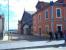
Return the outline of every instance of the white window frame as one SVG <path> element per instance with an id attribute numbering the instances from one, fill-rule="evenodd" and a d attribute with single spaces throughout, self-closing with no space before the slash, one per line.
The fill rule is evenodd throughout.
<path id="1" fill-rule="evenodd" d="M 45 12 L 45 19 L 49 19 L 47 18 L 46 17 L 46 10 L 48 13 L 48 9 L 46 9 Z"/>
<path id="2" fill-rule="evenodd" d="M 61 8 L 56 8 L 56 18 L 62 18 L 62 13 Z M 60 9 L 60 17 L 57 16 L 57 9 Z"/>
<path id="3" fill-rule="evenodd" d="M 62 30 L 62 24 L 57 24 L 56 27 L 57 32 L 58 30 L 58 26 L 61 26 L 61 32 Z"/>

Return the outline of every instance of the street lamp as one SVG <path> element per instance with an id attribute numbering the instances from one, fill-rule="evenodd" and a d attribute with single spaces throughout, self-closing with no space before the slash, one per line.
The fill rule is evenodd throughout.
<path id="1" fill-rule="evenodd" d="M 9 39 L 9 0 L 8 1 L 8 41 Z"/>
<path id="2" fill-rule="evenodd" d="M 54 20 L 53 9 L 53 5 L 54 5 L 53 1 L 50 2 L 51 10 L 50 8 L 51 16 L 51 30 L 53 34 L 54 37 Z"/>

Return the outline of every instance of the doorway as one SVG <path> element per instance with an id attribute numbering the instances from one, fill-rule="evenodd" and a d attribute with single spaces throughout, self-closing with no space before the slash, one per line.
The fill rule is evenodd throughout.
<path id="1" fill-rule="evenodd" d="M 39 36 L 41 36 L 41 28 L 39 28 Z"/>
<path id="2" fill-rule="evenodd" d="M 57 25 L 58 36 L 59 38 L 63 38 L 62 26 L 61 24 L 59 25 Z"/>
<path id="3" fill-rule="evenodd" d="M 62 31 L 62 26 L 57 26 L 58 30 L 58 32 Z"/>

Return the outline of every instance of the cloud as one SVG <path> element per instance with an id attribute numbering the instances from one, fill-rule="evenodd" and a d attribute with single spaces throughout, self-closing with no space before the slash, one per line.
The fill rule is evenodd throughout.
<path id="1" fill-rule="evenodd" d="M 0 0 L 0 4 L 4 5 L 8 4 L 8 0 Z"/>

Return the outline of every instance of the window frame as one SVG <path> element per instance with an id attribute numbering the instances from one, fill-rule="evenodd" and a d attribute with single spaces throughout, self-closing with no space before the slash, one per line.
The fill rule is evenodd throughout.
<path id="1" fill-rule="evenodd" d="M 47 18 L 46 13 L 47 11 L 48 13 L 48 9 L 46 9 L 45 12 L 45 19 L 47 19 L 50 17 Z"/>
<path id="2" fill-rule="evenodd" d="M 61 8 L 56 8 L 56 18 L 61 18 L 62 18 L 62 15 Z M 57 14 L 57 10 L 60 9 L 60 16 L 58 17 Z"/>

